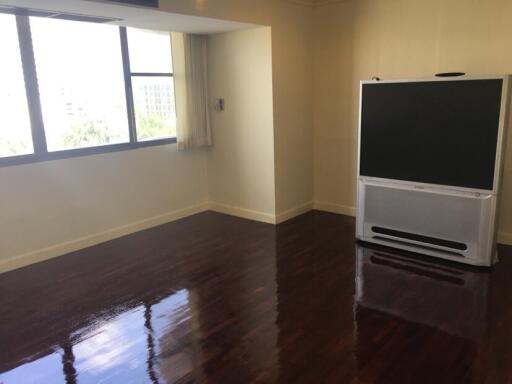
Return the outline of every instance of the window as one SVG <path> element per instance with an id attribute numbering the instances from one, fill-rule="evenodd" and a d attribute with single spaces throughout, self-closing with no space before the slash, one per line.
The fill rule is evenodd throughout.
<path id="1" fill-rule="evenodd" d="M 31 129 L 25 85 L 15 16 L 4 14 L 0 14 L 0 36 L 2 43 L 2 56 L 0 63 L 0 157 L 6 157 L 33 153 L 33 146 L 31 134 Z"/>
<path id="2" fill-rule="evenodd" d="M 169 34 L 160 32 L 128 28 L 128 44 L 130 63 L 130 79 L 133 91 L 136 130 L 139 141 L 176 137 L 176 117 L 172 71 L 172 65 Z"/>
<path id="3" fill-rule="evenodd" d="M 2 59 L 0 63 L 0 159 L 0 165 L 14 164 L 176 142 L 176 122 L 170 38 L 169 33 L 134 29 L 96 23 L 0 13 L 0 33 L 2 37 Z"/>
<path id="4" fill-rule="evenodd" d="M 129 142 L 129 131 L 120 40 L 118 28 L 107 25 L 34 17 L 30 17 L 35 60 L 48 151 L 54 151 Z"/>

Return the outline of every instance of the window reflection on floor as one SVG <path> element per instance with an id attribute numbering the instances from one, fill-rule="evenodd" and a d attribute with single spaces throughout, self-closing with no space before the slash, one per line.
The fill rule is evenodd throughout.
<path id="1" fill-rule="evenodd" d="M 70 336 L 70 346 L 55 347 L 55 352 L 18 367 L 0 375 L 0 384 L 49 383 L 55 384 L 66 383 L 94 384 L 115 382 L 128 384 L 157 383 L 164 377 L 164 382 L 173 382 L 191 373 L 193 369 L 192 359 L 193 351 L 191 340 L 191 312 L 189 304 L 189 291 L 181 290 L 154 304 L 144 303 L 117 315 L 104 318 Z"/>
<path id="2" fill-rule="evenodd" d="M 155 347 L 155 354 L 159 357 L 157 366 L 155 372 L 158 378 L 165 378 L 164 382 L 172 383 L 194 372 L 194 360 L 197 360 L 197 353 L 201 353 L 195 347 L 194 336 L 192 326 L 192 318 L 191 309 L 189 303 L 189 292 L 186 290 L 180 290 L 152 307 L 151 325 L 153 331 Z"/>
<path id="3" fill-rule="evenodd" d="M 141 383 L 145 381 L 146 373 L 145 357 L 146 353 L 146 337 L 144 325 L 144 307 L 140 306 L 132 310 L 122 314 L 95 329 L 90 330 L 73 348 L 75 359 L 75 365 L 80 383 L 98 383 L 100 378 L 106 378 L 125 383 Z"/>
<path id="4" fill-rule="evenodd" d="M 56 383 L 54 384 L 66 383 L 65 378 L 62 373 L 62 358 L 60 352 L 57 351 L 46 356 L 40 358 L 34 361 L 18 367 L 8 372 L 0 374 L 0 383 L 5 384 L 41 383 Z"/>

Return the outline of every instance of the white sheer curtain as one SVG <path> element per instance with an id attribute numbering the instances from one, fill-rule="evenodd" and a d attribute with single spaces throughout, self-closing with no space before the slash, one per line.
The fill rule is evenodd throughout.
<path id="1" fill-rule="evenodd" d="M 177 118 L 177 132 L 178 150 L 185 150 L 212 145 L 212 140 L 208 102 L 207 67 L 207 51 L 206 36 L 181 33 L 171 33 L 172 42 L 173 64 Z"/>

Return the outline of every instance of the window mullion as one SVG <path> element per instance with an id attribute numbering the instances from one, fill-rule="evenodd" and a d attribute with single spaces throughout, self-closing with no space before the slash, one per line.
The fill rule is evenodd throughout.
<path id="1" fill-rule="evenodd" d="M 132 72 L 131 75 L 133 77 L 173 77 L 173 73 L 165 73 L 147 72 Z"/>
<path id="2" fill-rule="evenodd" d="M 24 77 L 30 118 L 32 131 L 32 137 L 34 148 L 34 154 L 39 155 L 47 153 L 47 146 L 44 127 L 39 90 L 31 32 L 29 18 L 30 17 L 18 15 L 16 19 L 19 41 Z"/>
<path id="3" fill-rule="evenodd" d="M 132 84 L 131 77 L 131 73 L 129 53 L 128 43 L 127 32 L 125 27 L 120 27 L 120 36 L 122 56 L 125 85 L 128 119 L 129 127 L 130 143 L 137 143 L 137 138 L 134 105 Z"/>

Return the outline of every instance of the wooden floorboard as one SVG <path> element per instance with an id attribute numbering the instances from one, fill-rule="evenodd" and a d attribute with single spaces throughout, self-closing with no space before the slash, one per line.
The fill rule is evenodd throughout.
<path id="1" fill-rule="evenodd" d="M 248 221 L 216 213 L 207 212 L 25 268 L 0 275 L 0 384 L 49 383 L 134 383 L 512 383 L 512 248 L 499 246 L 501 262 L 492 269 L 479 269 L 388 249 L 356 244 L 354 240 L 354 218 L 313 211 L 277 226 Z"/>

